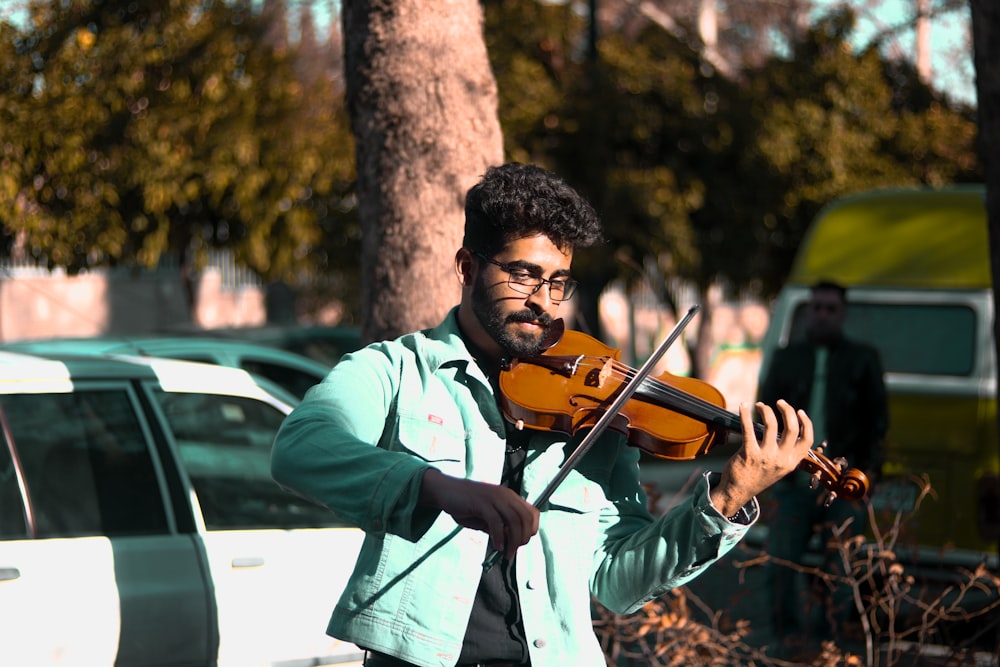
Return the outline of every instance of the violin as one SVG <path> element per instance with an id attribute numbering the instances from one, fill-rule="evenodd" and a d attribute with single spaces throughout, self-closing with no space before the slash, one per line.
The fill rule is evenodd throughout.
<path id="1" fill-rule="evenodd" d="M 501 407 L 506 417 L 518 427 L 561 432 L 572 435 L 585 428 L 594 428 L 602 418 L 601 425 L 626 435 L 628 443 L 660 459 L 689 460 L 706 454 L 732 432 L 742 432 L 740 417 L 726 410 L 724 397 L 714 386 L 702 380 L 665 373 L 656 377 L 642 376 L 618 411 L 610 417 L 605 414 L 623 387 L 637 376 L 636 371 L 620 361 L 620 352 L 581 332 L 564 329 L 554 322 L 550 336 L 539 355 L 505 360 L 500 375 Z M 811 450 L 797 468 L 811 475 L 814 487 L 821 485 L 828 491 L 828 503 L 837 497 L 856 500 L 866 497 L 869 485 L 867 475 L 855 468 L 848 468 L 845 459 L 830 460 L 819 451 Z M 764 425 L 755 422 L 754 429 L 758 438 L 763 437 Z"/>

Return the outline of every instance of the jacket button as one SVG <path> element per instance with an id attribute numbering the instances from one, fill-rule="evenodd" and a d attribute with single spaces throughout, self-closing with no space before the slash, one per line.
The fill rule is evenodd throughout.
<path id="1" fill-rule="evenodd" d="M 537 648 L 544 648 L 546 645 L 546 641 L 540 638 L 533 641 L 533 645 Z"/>
<path id="2" fill-rule="evenodd" d="M 535 585 L 533 580 L 529 579 L 526 583 L 525 585 L 527 589 L 531 590 L 535 589 Z"/>

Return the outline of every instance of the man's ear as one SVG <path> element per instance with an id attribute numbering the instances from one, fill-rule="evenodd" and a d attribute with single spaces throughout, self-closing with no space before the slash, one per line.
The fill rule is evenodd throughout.
<path id="1" fill-rule="evenodd" d="M 457 251 L 455 259 L 455 268 L 460 284 L 464 287 L 469 287 L 473 285 L 474 275 L 475 259 L 472 254 L 468 249 L 463 247 Z"/>

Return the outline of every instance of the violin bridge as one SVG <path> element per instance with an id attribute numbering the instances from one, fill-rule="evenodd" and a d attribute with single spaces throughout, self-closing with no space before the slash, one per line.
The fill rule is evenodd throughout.
<path id="1" fill-rule="evenodd" d="M 613 372 L 612 365 L 612 359 L 607 358 L 604 363 L 599 374 L 597 387 L 602 388 L 605 384 L 605 383 L 611 376 Z"/>

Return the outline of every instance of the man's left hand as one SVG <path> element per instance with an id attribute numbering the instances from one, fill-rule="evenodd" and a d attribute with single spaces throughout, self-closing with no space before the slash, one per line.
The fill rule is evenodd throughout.
<path id="1" fill-rule="evenodd" d="M 743 434 L 743 445 L 725 464 L 720 481 L 711 491 L 711 503 L 725 516 L 729 517 L 734 515 L 753 498 L 796 469 L 801 461 L 806 457 L 813 443 L 813 423 L 802 409 L 797 411 L 784 400 L 778 400 L 777 407 L 782 413 L 785 431 L 779 434 L 776 415 L 770 407 L 762 403 L 756 405 L 764 424 L 764 434 L 759 442 L 755 433 L 751 405 L 742 403 L 739 410 Z"/>

